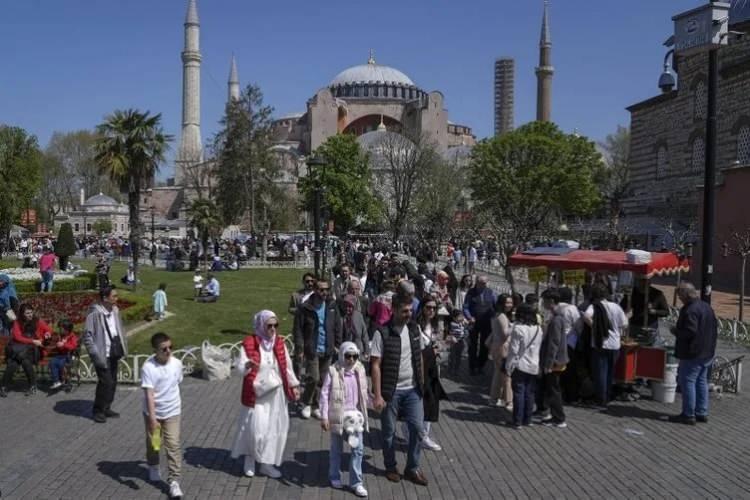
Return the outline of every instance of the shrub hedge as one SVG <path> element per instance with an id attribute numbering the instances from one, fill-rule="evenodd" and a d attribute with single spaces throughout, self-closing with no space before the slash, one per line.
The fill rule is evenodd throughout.
<path id="1" fill-rule="evenodd" d="M 90 290 L 95 289 L 97 284 L 96 279 L 96 275 L 92 273 L 88 273 L 84 275 L 70 279 L 62 280 L 54 280 L 53 292 L 66 292 Z M 32 281 L 13 281 L 18 293 L 23 294 L 36 293 L 40 291 L 41 280 L 36 280 Z"/>

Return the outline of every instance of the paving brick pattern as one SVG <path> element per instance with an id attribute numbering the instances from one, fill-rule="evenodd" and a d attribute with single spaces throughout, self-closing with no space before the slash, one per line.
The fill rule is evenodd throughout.
<path id="1" fill-rule="evenodd" d="M 646 400 L 633 403 L 614 403 L 606 413 L 568 406 L 568 429 L 554 429 L 537 426 L 517 431 L 503 425 L 507 411 L 486 406 L 487 380 L 464 377 L 443 380 L 451 399 L 442 403 L 440 423 L 433 426 L 433 436 L 445 447 L 443 452 L 422 452 L 422 466 L 431 484 L 425 488 L 406 482 L 392 484 L 384 476 L 378 418 L 371 419 L 372 429 L 366 440 L 364 473 L 371 499 L 592 498 L 728 498 L 750 498 L 750 484 L 747 480 L 750 460 L 747 418 L 750 399 L 747 395 L 712 395 L 710 424 L 691 427 L 666 423 L 663 416 L 679 412 L 679 400 L 670 406 Z M 28 398 L 18 391 L 0 401 L 0 489 L 3 498 L 54 499 L 127 499 L 166 498 L 166 488 L 148 483 L 140 393 L 135 387 L 120 387 L 115 404 L 122 417 L 99 426 L 90 419 L 93 385 L 83 385 L 72 393 Z M 283 467 L 285 480 L 243 477 L 240 464 L 228 457 L 239 407 L 240 379 L 236 376 L 226 382 L 210 382 L 190 378 L 183 383 L 183 488 L 188 499 L 342 499 L 355 497 L 350 492 L 334 490 L 327 486 L 328 436 L 321 431 L 317 422 L 292 418 Z M 743 352 L 723 345 L 723 355 Z M 401 467 L 405 460 L 404 453 L 397 454 Z M 165 459 L 161 469 L 166 477 Z"/>

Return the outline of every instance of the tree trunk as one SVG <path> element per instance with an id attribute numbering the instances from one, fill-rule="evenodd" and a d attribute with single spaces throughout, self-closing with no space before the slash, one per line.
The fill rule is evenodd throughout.
<path id="1" fill-rule="evenodd" d="M 130 190 L 128 194 L 129 216 L 130 226 L 130 242 L 133 265 L 134 276 L 135 280 L 133 286 L 134 292 L 137 288 L 138 278 L 139 275 L 138 262 L 140 242 L 140 222 L 139 213 L 140 191 L 140 186 L 138 182 L 132 182 Z"/>
<path id="2" fill-rule="evenodd" d="M 207 234 L 203 234 L 201 239 L 203 247 L 203 269 L 204 277 L 207 277 L 208 265 L 208 245 L 209 239 Z"/>
<path id="3" fill-rule="evenodd" d="M 256 223 L 255 225 L 255 220 L 256 212 L 255 214 L 256 206 L 255 198 L 254 179 L 254 175 L 252 167 L 250 170 L 250 194 L 251 214 L 250 223 L 251 227 L 250 228 L 251 233 L 255 231 Z"/>

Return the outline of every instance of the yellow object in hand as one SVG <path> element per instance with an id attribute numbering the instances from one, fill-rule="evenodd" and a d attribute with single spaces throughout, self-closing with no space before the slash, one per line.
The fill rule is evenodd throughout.
<path id="1" fill-rule="evenodd" d="M 151 442 L 151 446 L 154 451 L 160 451 L 161 441 L 161 428 L 156 426 L 156 429 L 151 433 L 150 438 Z"/>

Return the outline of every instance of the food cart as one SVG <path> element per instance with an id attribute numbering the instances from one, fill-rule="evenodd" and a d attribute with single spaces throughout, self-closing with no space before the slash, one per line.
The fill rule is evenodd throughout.
<path id="1" fill-rule="evenodd" d="M 644 308 L 648 311 L 648 304 L 650 280 L 654 277 L 674 274 L 689 271 L 689 262 L 672 253 L 665 252 L 661 253 L 641 252 L 631 259 L 626 251 L 606 251 L 551 248 L 538 248 L 510 256 L 509 263 L 511 267 L 528 267 L 530 279 L 538 283 L 544 277 L 550 278 L 550 271 L 556 272 L 558 285 L 580 286 L 589 279 L 590 273 L 604 273 L 617 274 L 628 272 L 644 278 Z M 638 327 L 642 330 L 648 330 L 648 314 L 643 314 L 644 325 L 631 325 L 627 334 L 621 341 L 621 353 L 615 367 L 615 378 L 618 383 L 631 383 L 638 379 L 643 379 L 664 382 L 667 359 L 667 349 L 663 347 L 651 347 L 631 336 L 631 331 Z M 631 305 L 632 288 L 623 287 Z"/>

